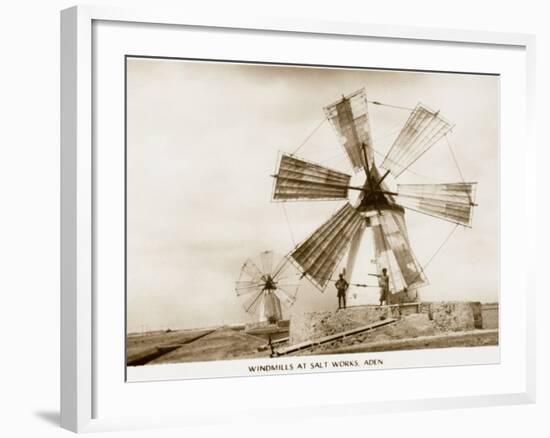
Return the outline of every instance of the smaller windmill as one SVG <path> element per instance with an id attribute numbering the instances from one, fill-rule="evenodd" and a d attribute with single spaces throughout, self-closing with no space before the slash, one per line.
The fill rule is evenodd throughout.
<path id="1" fill-rule="evenodd" d="M 283 319 L 283 308 L 289 308 L 295 303 L 301 274 L 285 257 L 276 257 L 272 251 L 263 251 L 256 260 L 248 259 L 243 264 L 239 278 L 235 285 L 235 290 L 238 297 L 244 297 L 243 306 L 246 312 L 257 317 L 259 322 L 275 323 Z M 276 258 L 278 262 L 274 263 Z"/>

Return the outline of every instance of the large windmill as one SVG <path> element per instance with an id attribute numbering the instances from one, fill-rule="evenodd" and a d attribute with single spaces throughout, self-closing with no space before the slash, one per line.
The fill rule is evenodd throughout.
<path id="1" fill-rule="evenodd" d="M 299 285 L 300 274 L 285 257 L 276 257 L 272 251 L 263 251 L 256 260 L 248 259 L 243 264 L 239 278 L 235 285 L 236 296 L 244 297 L 243 306 L 246 312 L 256 317 L 259 322 L 275 323 L 283 319 L 283 308 L 289 308 L 294 304 Z"/>
<path id="2" fill-rule="evenodd" d="M 379 274 L 386 267 L 390 277 L 390 291 L 394 293 L 413 290 L 428 283 L 426 277 L 411 248 L 404 216 L 406 208 L 467 227 L 471 225 L 476 183 L 464 182 L 433 184 L 398 184 L 394 191 L 389 190 L 386 179 L 390 174 L 396 179 L 435 144 L 450 132 L 452 125 L 438 113 L 421 104 L 415 107 L 380 165 L 386 171 L 381 175 L 375 163 L 366 92 L 361 89 L 324 108 L 326 118 L 330 121 L 339 137 L 354 173 L 364 173 L 364 183 L 358 186 L 350 185 L 351 175 L 297 157 L 292 154 L 283 154 L 279 160 L 273 194 L 274 201 L 348 200 L 350 191 L 358 191 L 359 195 L 353 205 L 348 201 L 322 225 L 289 253 L 288 258 L 319 290 L 324 291 L 343 257 L 348 254 L 345 273 L 347 278 L 351 278 L 365 229 L 371 227 L 373 239 L 376 268 Z"/>

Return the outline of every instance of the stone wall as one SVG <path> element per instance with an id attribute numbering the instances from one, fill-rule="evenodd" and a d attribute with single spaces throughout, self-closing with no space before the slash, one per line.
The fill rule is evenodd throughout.
<path id="1" fill-rule="evenodd" d="M 482 318 L 482 329 L 495 329 L 499 327 L 499 307 L 498 303 L 489 303 L 485 304 L 482 304 L 481 308 Z"/>
<path id="2" fill-rule="evenodd" d="M 335 311 L 328 311 L 310 312 L 294 315 L 291 317 L 289 336 L 291 345 L 301 342 L 327 336 L 366 325 L 385 318 L 392 317 L 392 312 L 389 307 L 369 306 L 357 306 Z"/>
<path id="3" fill-rule="evenodd" d="M 482 328 L 481 311 L 481 304 L 478 302 L 433 302 L 429 303 L 425 302 L 420 306 L 420 311 L 428 314 L 430 319 L 433 320 L 438 329 L 442 331 L 456 331 L 473 330 L 477 328 Z"/>
<path id="4" fill-rule="evenodd" d="M 381 307 L 374 305 L 356 306 L 334 311 L 311 312 L 293 315 L 291 319 L 289 332 L 290 344 L 294 344 L 304 341 L 311 340 L 367 325 L 385 318 L 404 318 L 418 313 L 427 316 L 417 320 L 413 317 L 409 321 L 409 325 L 422 321 L 429 320 L 434 332 L 467 331 L 484 328 L 494 328 L 495 321 L 498 325 L 498 306 L 495 320 L 495 311 L 492 307 L 483 308 L 479 302 L 419 302 L 419 303 L 388 306 Z"/>

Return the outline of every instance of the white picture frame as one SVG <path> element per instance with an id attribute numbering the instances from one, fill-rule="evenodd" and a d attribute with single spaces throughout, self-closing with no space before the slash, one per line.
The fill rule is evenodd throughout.
<path id="1" fill-rule="evenodd" d="M 204 31 L 229 29 L 238 30 L 247 38 L 254 39 L 263 32 L 271 32 L 277 35 L 302 36 L 313 35 L 386 40 L 390 43 L 406 42 L 412 46 L 429 43 L 471 47 L 479 46 L 521 53 L 525 61 L 520 67 L 527 82 L 521 94 L 525 107 L 524 118 L 518 121 L 526 140 L 522 148 L 528 164 L 534 162 L 535 148 L 533 134 L 535 38 L 531 35 L 482 32 L 376 25 L 364 23 L 315 22 L 306 20 L 247 17 L 241 13 L 237 17 L 195 16 L 189 12 L 165 12 L 153 9 L 138 11 L 105 7 L 79 6 L 62 11 L 61 16 L 61 335 L 61 426 L 75 432 L 197 424 L 234 420 L 240 416 L 213 408 L 208 415 L 204 412 L 186 416 L 177 411 L 167 412 L 162 407 L 146 416 L 121 411 L 119 415 L 101 415 L 102 407 L 98 397 L 98 364 L 96 355 L 101 337 L 94 327 L 98 320 L 105 317 L 99 314 L 95 295 L 98 287 L 96 228 L 98 197 L 94 180 L 102 171 L 94 154 L 94 122 L 97 118 L 94 86 L 100 79 L 93 61 L 97 49 L 94 25 L 101 22 L 147 26 L 183 26 Z M 324 400 L 306 400 L 298 407 L 280 408 L 279 414 L 295 418 L 316 415 L 362 414 L 366 412 L 392 412 L 416 409 L 432 409 L 530 403 L 535 401 L 535 321 L 534 317 L 535 275 L 529 263 L 535 257 L 522 255 L 525 266 L 521 271 L 522 303 L 517 310 L 524 318 L 519 326 L 523 349 L 515 352 L 518 366 L 514 372 L 519 384 L 512 390 L 421 398 L 409 398 L 372 401 L 355 398 L 347 404 L 330 404 Z M 527 221 L 524 234 L 527 238 L 520 249 L 531 255 L 535 244 L 535 214 L 524 211 L 516 219 Z M 520 177 L 519 192 L 525 200 L 534 199 L 535 174 L 523 172 Z M 211 394 L 227 382 L 214 380 L 194 382 L 191 390 Z M 240 412 L 241 416 L 254 415 L 261 419 L 266 413 L 249 402 L 248 413 Z M 502 319 L 504 335 L 509 314 L 504 300 Z M 308 376 L 311 385 L 324 376 Z M 145 390 L 143 386 L 133 391 L 133 396 Z M 258 391 L 262 380 L 256 380 L 256 389 L 249 389 Z M 272 382 L 275 377 L 257 377 Z M 511 163 L 500 163 L 504 171 Z M 504 355 L 503 363 L 511 359 Z"/>

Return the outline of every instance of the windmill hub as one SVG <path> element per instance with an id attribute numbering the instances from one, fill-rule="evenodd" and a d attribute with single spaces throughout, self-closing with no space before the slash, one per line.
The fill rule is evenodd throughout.
<path id="1" fill-rule="evenodd" d="M 390 191 L 384 181 L 389 174 L 388 172 L 381 176 L 374 162 L 369 163 L 366 152 L 366 148 L 363 146 L 364 160 L 364 168 L 366 176 L 356 204 L 356 209 L 360 212 L 378 211 L 380 215 L 382 210 L 390 210 L 403 211 L 403 208 L 396 203 L 394 197 L 398 194 Z"/>
<path id="2" fill-rule="evenodd" d="M 272 279 L 271 275 L 267 275 L 264 286 L 263 290 L 275 290 L 277 289 L 277 285 L 273 278 Z"/>
<path id="3" fill-rule="evenodd" d="M 360 212 L 366 212 L 380 210 L 389 210 L 404 211 L 404 209 L 394 202 L 389 196 L 380 190 L 370 191 L 368 182 L 365 182 L 362 193 L 359 196 L 357 204 L 357 210 Z"/>

